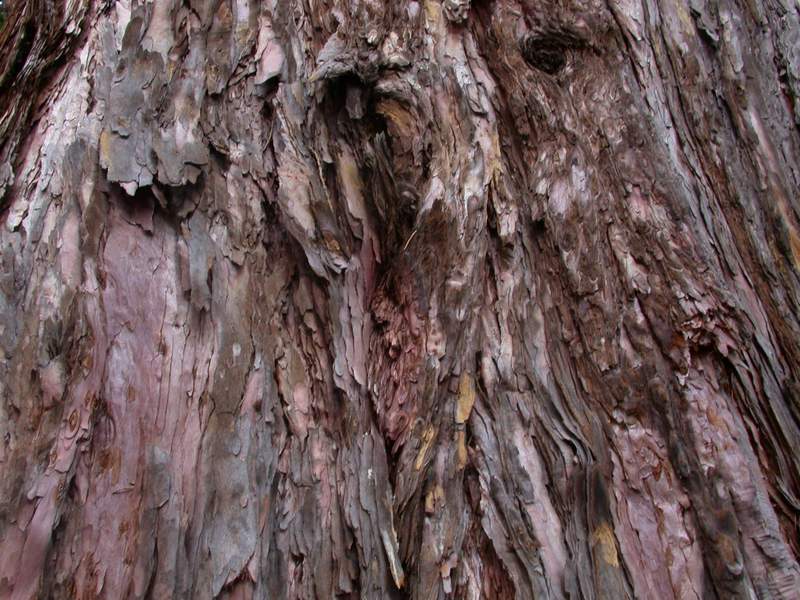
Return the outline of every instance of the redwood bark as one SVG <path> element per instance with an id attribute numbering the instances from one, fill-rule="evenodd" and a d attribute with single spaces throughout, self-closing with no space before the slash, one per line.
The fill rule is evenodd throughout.
<path id="1" fill-rule="evenodd" d="M 511 598 L 794 599 L 800 597 L 800 5 L 793 0 L 149 0 L 12 1 L 0 46 L 0 598 Z"/>

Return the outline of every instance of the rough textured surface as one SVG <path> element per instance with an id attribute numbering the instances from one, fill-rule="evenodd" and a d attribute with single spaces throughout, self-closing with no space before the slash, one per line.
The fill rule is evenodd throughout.
<path id="1" fill-rule="evenodd" d="M 293 0 L 15 1 L 0 39 L 0 595 L 4 598 L 654 598 L 796 598 L 800 587 L 800 312 L 800 10 L 794 0 Z"/>

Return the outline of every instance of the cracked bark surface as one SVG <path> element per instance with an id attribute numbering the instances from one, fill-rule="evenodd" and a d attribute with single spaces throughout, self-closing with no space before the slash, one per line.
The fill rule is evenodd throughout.
<path id="1" fill-rule="evenodd" d="M 15 1 L 0 37 L 0 473 L 0 597 L 26 598 L 798 598 L 800 546 L 800 280 L 800 7 L 792 0 L 400 0 L 279 0 Z"/>

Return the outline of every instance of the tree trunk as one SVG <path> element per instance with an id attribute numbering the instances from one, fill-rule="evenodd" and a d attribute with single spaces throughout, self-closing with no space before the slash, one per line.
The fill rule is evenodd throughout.
<path id="1" fill-rule="evenodd" d="M 795 0 L 324 0 L 248 0 L 16 0 L 0 35 L 0 437 L 0 598 L 508 598 L 797 599 L 800 580 L 800 6 Z"/>

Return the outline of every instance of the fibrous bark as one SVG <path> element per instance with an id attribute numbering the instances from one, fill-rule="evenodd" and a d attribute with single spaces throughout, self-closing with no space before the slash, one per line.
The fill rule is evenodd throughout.
<path id="1" fill-rule="evenodd" d="M 791 0 L 278 0 L 16 1 L 0 34 L 0 346 L 0 597 L 26 598 L 797 598 L 800 587 L 800 312 L 800 7 Z"/>

